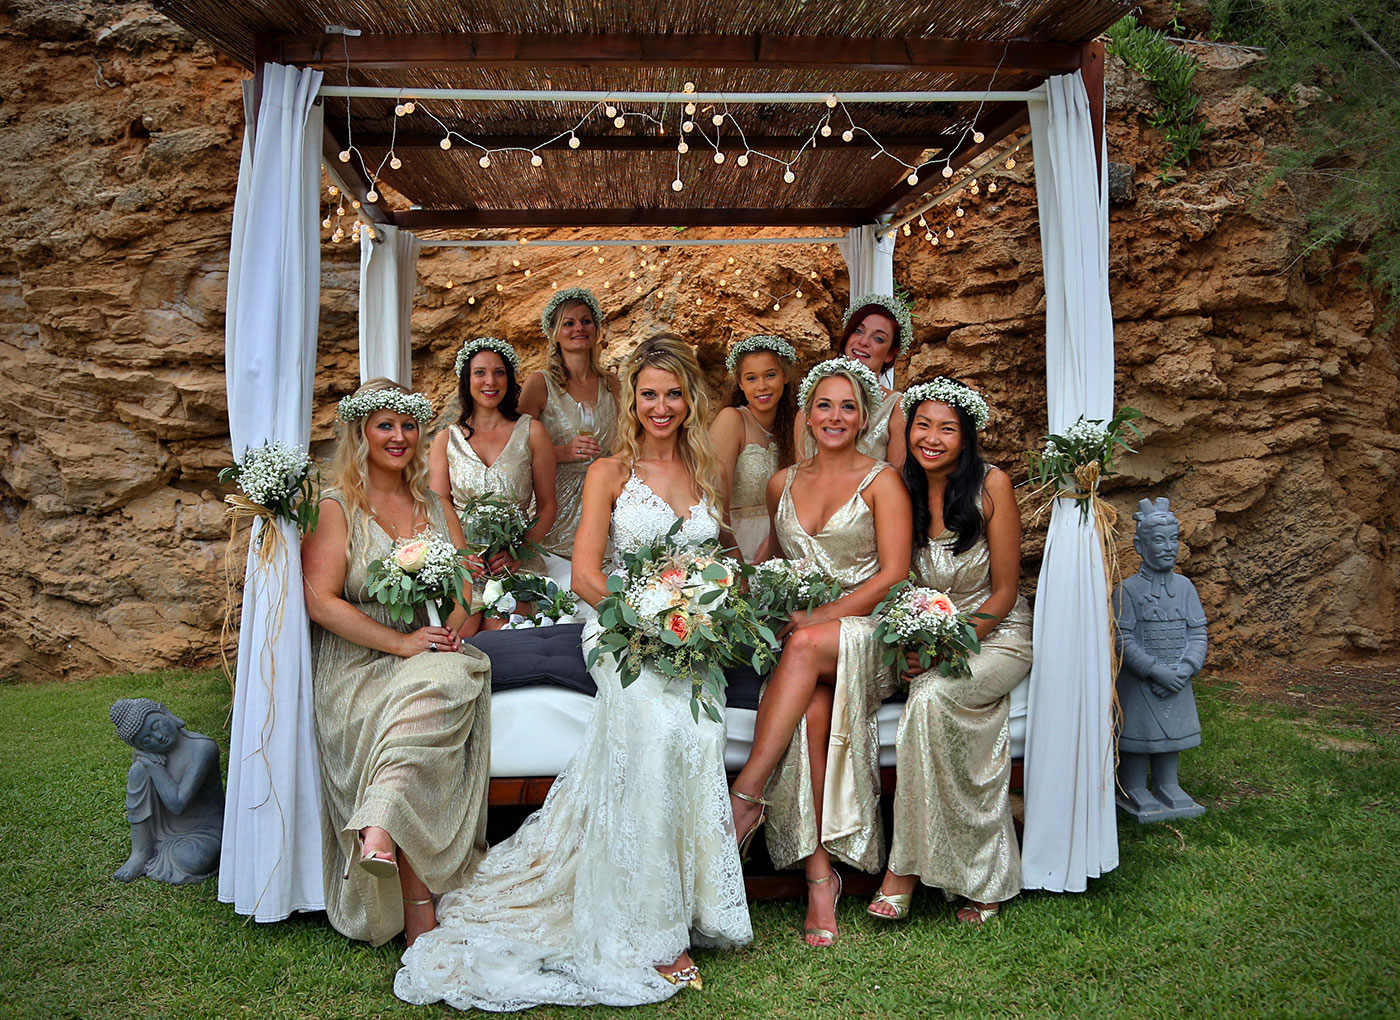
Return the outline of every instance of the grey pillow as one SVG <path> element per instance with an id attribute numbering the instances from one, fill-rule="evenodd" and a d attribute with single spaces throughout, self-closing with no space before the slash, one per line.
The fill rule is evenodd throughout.
<path id="1" fill-rule="evenodd" d="M 596 696 L 596 686 L 586 670 L 581 650 L 582 624 L 563 624 L 554 626 L 521 630 L 500 630 L 480 632 L 469 641 L 489 657 L 492 667 L 491 687 L 494 692 L 535 685 L 552 685 Z"/>

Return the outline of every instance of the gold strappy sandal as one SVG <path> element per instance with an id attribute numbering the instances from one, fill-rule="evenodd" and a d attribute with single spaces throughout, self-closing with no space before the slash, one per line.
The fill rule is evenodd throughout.
<path id="1" fill-rule="evenodd" d="M 980 905 L 969 899 L 965 899 L 963 904 L 955 911 L 955 916 L 959 922 L 972 927 L 979 928 L 988 921 L 998 916 L 1001 904 L 996 903 L 985 906 Z"/>
<path id="2" fill-rule="evenodd" d="M 758 819 L 739 837 L 739 851 L 742 864 L 749 859 L 749 849 L 756 834 L 766 821 L 766 808 L 770 803 L 762 797 L 755 797 L 731 788 L 730 795 L 745 802 L 759 805 L 761 809 Z"/>
<path id="3" fill-rule="evenodd" d="M 693 964 L 674 972 L 657 971 L 661 977 L 673 985 L 683 985 L 696 991 L 703 991 L 703 982 L 697 965 Z"/>
<path id="4" fill-rule="evenodd" d="M 826 948 L 834 945 L 839 937 L 839 932 L 817 927 L 804 927 L 804 936 L 815 936 L 826 939 L 825 943 L 806 943 L 813 948 Z M 812 886 L 825 884 L 835 879 L 836 883 L 836 890 L 832 906 L 834 912 L 842 894 L 842 882 L 841 875 L 833 869 L 827 876 L 817 879 L 806 879 L 807 883 Z"/>
<path id="5" fill-rule="evenodd" d="M 867 907 L 867 913 L 871 916 L 884 921 L 904 920 L 909 916 L 913 893 L 899 894 L 887 894 L 879 890 Z M 877 911 L 873 908 L 880 904 L 886 904 L 895 911 L 891 914 Z"/>

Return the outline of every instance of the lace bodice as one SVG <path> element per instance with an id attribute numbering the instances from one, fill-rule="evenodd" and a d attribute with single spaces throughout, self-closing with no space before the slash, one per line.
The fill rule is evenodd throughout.
<path id="1" fill-rule="evenodd" d="M 776 441 L 765 444 L 749 443 L 742 448 L 736 460 L 731 495 L 731 512 L 742 517 L 749 510 L 766 516 L 766 487 L 769 479 L 778 469 L 778 450 Z"/>
<path id="2" fill-rule="evenodd" d="M 643 546 L 656 542 L 667 534 L 678 518 L 674 509 L 633 472 L 629 477 L 615 503 L 611 519 L 612 539 L 616 555 L 634 551 Z M 689 509 L 689 517 L 675 537 L 679 544 L 697 544 L 717 539 L 719 534 L 718 520 L 707 499 L 703 497 Z"/>

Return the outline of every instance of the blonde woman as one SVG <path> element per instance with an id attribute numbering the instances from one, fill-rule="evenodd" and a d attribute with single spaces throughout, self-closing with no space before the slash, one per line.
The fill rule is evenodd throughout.
<path id="1" fill-rule="evenodd" d="M 383 378 L 368 382 L 338 404 L 337 447 L 329 485 L 321 501 L 318 527 L 301 543 L 305 596 L 311 621 L 314 708 L 322 787 L 323 871 L 327 911 L 333 926 L 345 935 L 378 945 L 404 930 L 409 945 L 435 924 L 432 895 L 461 885 L 484 842 L 489 746 L 489 659 L 460 639 L 474 627 L 461 606 L 439 627 L 419 619 L 411 630 L 401 630 L 366 588 L 369 563 L 390 554 L 397 540 L 433 531 L 462 546 L 461 525 L 427 484 L 427 460 L 419 432 L 433 417 L 429 401 Z"/>
<path id="2" fill-rule="evenodd" d="M 804 559 L 842 583 L 841 597 L 810 612 L 797 612 L 778 634 L 785 641 L 781 659 L 759 703 L 751 755 L 733 785 L 735 829 L 746 840 L 765 820 L 764 807 L 771 805 L 773 815 L 766 840 L 771 858 L 780 869 L 802 861 L 809 885 L 805 940 L 814 947 L 830 946 L 839 938 L 835 910 L 841 887 L 832 857 L 866 871 L 878 870 L 884 857 L 879 812 L 878 736 L 874 714 L 895 683 L 893 671 L 883 667 L 871 614 L 893 585 L 908 575 L 912 550 L 911 503 L 899 476 L 889 465 L 863 454 L 857 445 L 881 396 L 876 376 L 862 364 L 838 357 L 813 367 L 798 393 L 804 421 L 816 454 L 771 478 L 766 492 L 774 539 L 785 558 Z"/>
<path id="3" fill-rule="evenodd" d="M 787 374 L 796 360 L 796 350 L 786 341 L 776 336 L 754 335 L 734 345 L 725 363 L 736 384 L 728 406 L 718 412 L 710 430 L 727 482 L 729 522 L 740 552 L 748 563 L 765 557 L 768 547 L 769 525 L 765 497 L 767 482 L 778 469 L 794 462 L 791 434 L 781 425 L 791 418 L 797 403 Z"/>
<path id="4" fill-rule="evenodd" d="M 869 423 L 858 444 L 860 452 L 900 469 L 905 459 L 904 432 L 905 421 L 900 404 L 901 392 L 893 388 L 894 366 L 899 357 L 908 353 L 914 340 L 912 319 L 905 303 L 896 297 L 872 293 L 856 298 L 844 314 L 842 334 L 832 346 L 835 355 L 858 361 L 875 374 L 880 385 L 880 398 L 870 410 Z M 802 414 L 798 414 L 792 422 L 796 447 L 810 457 L 816 451 L 807 435 Z"/>
<path id="5" fill-rule="evenodd" d="M 730 823 L 724 763 L 725 725 L 690 713 L 688 684 L 673 684 L 647 664 L 627 688 L 610 657 L 593 666 L 599 701 L 574 759 L 555 782 L 544 805 L 510 838 L 492 849 L 467 887 L 441 901 L 441 927 L 413 945 L 396 982 L 396 994 L 414 1004 L 443 1000 L 456 1007 L 508 1011 L 539 1005 L 629 1005 L 659 1001 L 702 982 L 688 951 L 695 932 L 710 946 L 735 947 L 752 939 L 738 849 Z M 699 543 L 719 537 L 721 496 L 715 455 L 704 426 L 709 411 L 701 371 L 689 346 L 666 335 L 641 344 L 625 371 L 617 454 L 594 463 L 587 476 L 574 559 L 574 590 L 592 606 L 606 594 L 604 553 L 610 539 L 617 556 L 664 538 L 679 519 L 678 542 Z M 584 625 L 585 655 L 602 633 L 597 621 Z"/>
<path id="6" fill-rule="evenodd" d="M 547 369 L 530 374 L 522 388 L 518 405 L 521 413 L 538 419 L 546 428 L 554 446 L 557 513 L 553 524 L 542 543 L 547 552 L 546 568 L 555 582 L 568 589 L 585 474 L 592 462 L 612 450 L 617 417 L 619 383 L 615 375 L 602 370 L 598 349 L 604 314 L 594 294 L 585 288 L 567 288 L 555 292 L 541 314 L 541 327 L 548 343 Z"/>

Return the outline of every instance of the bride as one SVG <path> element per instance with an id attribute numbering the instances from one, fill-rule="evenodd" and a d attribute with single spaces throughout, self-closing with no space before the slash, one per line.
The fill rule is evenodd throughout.
<path id="1" fill-rule="evenodd" d="M 689 684 L 672 684 L 648 667 L 625 689 L 610 657 L 592 668 L 598 691 L 596 709 L 574 759 L 555 782 L 544 804 L 512 837 L 492 849 L 464 887 L 441 898 L 438 929 L 420 937 L 404 956 L 394 992 L 409 1003 L 444 1001 L 455 1007 L 510 1011 L 538 1005 L 631 1005 L 661 1001 L 702 981 L 688 951 L 692 945 L 734 947 L 752 939 L 723 760 L 725 728 L 702 713 L 697 723 L 691 716 Z M 700 368 L 689 346 L 664 334 L 640 345 L 625 368 L 617 453 L 588 469 L 574 554 L 573 587 L 584 600 L 595 605 L 605 594 L 604 551 L 610 537 L 617 554 L 655 542 L 682 520 L 677 540 L 694 544 L 719 537 L 718 469 L 705 427 L 708 408 Z M 583 630 L 585 656 L 601 631 L 595 620 Z"/>

